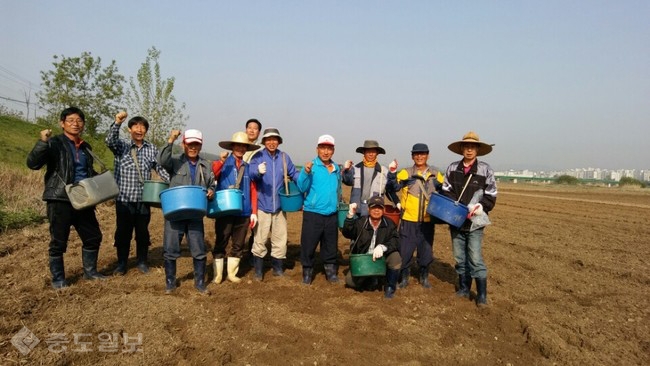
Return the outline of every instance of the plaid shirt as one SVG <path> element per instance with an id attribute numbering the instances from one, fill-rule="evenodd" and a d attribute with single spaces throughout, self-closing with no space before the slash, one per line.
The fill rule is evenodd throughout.
<path id="1" fill-rule="evenodd" d="M 169 175 L 157 162 L 158 148 L 145 140 L 140 148 L 131 140 L 118 138 L 121 125 L 113 123 L 110 128 L 105 141 L 110 150 L 112 151 L 115 157 L 114 162 L 115 170 L 114 175 L 120 191 L 116 200 L 122 202 L 140 202 L 142 197 L 143 184 L 132 156 L 132 149 L 135 150 L 138 164 L 141 171 L 142 179 L 146 181 L 151 179 L 151 170 L 155 169 L 162 179 L 169 182 Z"/>

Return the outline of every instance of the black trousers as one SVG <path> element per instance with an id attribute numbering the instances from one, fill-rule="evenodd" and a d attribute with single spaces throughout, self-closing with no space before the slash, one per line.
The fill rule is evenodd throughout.
<path id="1" fill-rule="evenodd" d="M 139 263 L 147 260 L 148 247 L 151 245 L 149 229 L 148 228 L 151 218 L 149 205 L 139 202 L 121 202 L 117 201 L 115 206 L 116 210 L 116 228 L 114 236 L 114 246 L 116 247 L 118 260 L 127 261 L 130 249 L 130 243 L 135 230 L 136 251 Z"/>
<path id="2" fill-rule="evenodd" d="M 89 250 L 99 250 L 102 239 L 102 234 L 96 216 L 94 207 L 81 210 L 75 210 L 69 202 L 61 201 L 47 201 L 47 214 L 50 225 L 49 229 L 51 238 L 49 246 L 49 256 L 55 257 L 62 256 L 66 251 L 71 227 L 74 227 L 82 242 L 82 248 Z"/>
<path id="3" fill-rule="evenodd" d="M 324 264 L 337 264 L 338 242 L 338 220 L 337 213 L 326 216 L 311 212 L 303 211 L 303 218 L 301 236 L 301 251 L 300 253 L 302 266 L 310 268 L 314 267 L 314 259 L 316 248 L 320 242 L 320 255 Z"/>

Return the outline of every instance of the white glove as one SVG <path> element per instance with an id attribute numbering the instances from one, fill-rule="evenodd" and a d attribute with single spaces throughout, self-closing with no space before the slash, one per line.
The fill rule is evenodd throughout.
<path id="1" fill-rule="evenodd" d="M 258 171 L 260 175 L 262 175 L 266 173 L 266 163 L 264 162 L 258 165 Z"/>
<path id="2" fill-rule="evenodd" d="M 387 248 L 385 245 L 381 244 L 378 244 L 373 251 L 373 261 L 382 257 Z"/>
<path id="3" fill-rule="evenodd" d="M 389 171 L 392 173 L 396 172 L 397 168 L 398 168 L 398 164 L 395 158 L 389 165 Z"/>
<path id="4" fill-rule="evenodd" d="M 344 164 L 344 170 L 347 170 L 351 168 L 353 164 L 354 163 L 350 160 L 347 160 Z"/>
<path id="5" fill-rule="evenodd" d="M 348 216 L 349 218 L 353 217 L 356 213 L 357 208 L 357 204 L 356 203 L 353 203 L 349 204 L 349 209 Z"/>
<path id="6" fill-rule="evenodd" d="M 254 228 L 256 225 L 258 221 L 257 215 L 255 214 L 251 214 L 250 217 L 250 228 Z"/>
<path id="7" fill-rule="evenodd" d="M 477 203 L 470 207 L 468 207 L 469 209 L 468 219 L 474 216 L 475 215 L 480 215 L 484 213 L 483 208 L 483 206 L 479 203 Z"/>
<path id="8" fill-rule="evenodd" d="M 401 203 L 397 203 L 396 206 L 396 208 L 400 211 L 402 211 L 402 208 Z"/>

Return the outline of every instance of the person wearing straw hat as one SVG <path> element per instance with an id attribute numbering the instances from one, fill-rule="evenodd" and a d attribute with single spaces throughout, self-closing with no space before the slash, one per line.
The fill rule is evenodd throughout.
<path id="1" fill-rule="evenodd" d="M 200 157 L 203 141 L 203 136 L 201 131 L 194 129 L 188 129 L 182 135 L 181 146 L 185 152 L 178 157 L 172 156 L 173 144 L 181 135 L 181 130 L 172 130 L 166 144 L 159 153 L 158 162 L 170 174 L 170 188 L 190 185 L 203 187 L 207 189 L 206 195 L 208 200 L 214 199 L 214 176 L 210 168 L 210 162 Z M 163 242 L 163 253 L 166 283 L 166 294 L 172 294 L 176 288 L 176 261 L 181 256 L 180 243 L 182 234 L 186 235 L 193 261 L 195 287 L 202 295 L 211 295 L 205 284 L 206 252 L 206 247 L 204 239 L 204 226 L 202 217 L 173 221 L 165 219 Z"/>
<path id="2" fill-rule="evenodd" d="M 222 281 L 224 262 L 228 241 L 233 240 L 227 262 L 227 279 L 234 283 L 238 283 L 242 280 L 237 276 L 244 249 L 247 231 L 257 225 L 257 194 L 255 182 L 250 177 L 249 164 L 244 161 L 243 157 L 246 152 L 256 150 L 260 147 L 249 142 L 247 135 L 243 132 L 235 132 L 230 140 L 218 142 L 220 147 L 227 150 L 231 150 L 232 153 L 222 152 L 219 160 L 213 162 L 212 169 L 215 176 L 217 191 L 235 188 L 241 190 L 243 197 L 242 209 L 241 213 L 222 216 L 215 220 L 215 230 L 216 238 L 214 247 L 212 252 L 214 260 L 214 282 L 218 284 Z"/>
<path id="3" fill-rule="evenodd" d="M 482 243 L 484 227 L 471 230 L 472 223 L 471 218 L 475 215 L 486 214 L 494 208 L 497 196 L 497 188 L 494 173 L 490 165 L 483 161 L 479 161 L 477 157 L 489 154 L 492 150 L 492 145 L 483 142 L 475 132 L 471 131 L 463 135 L 463 139 L 452 143 L 447 147 L 450 151 L 463 156 L 461 160 L 451 163 L 446 171 L 442 191 L 444 195 L 456 201 L 468 205 L 469 212 L 468 217 L 460 228 L 450 226 L 453 253 L 456 263 L 455 268 L 459 278 L 458 290 L 455 294 L 460 297 L 469 297 L 473 278 L 476 283 L 477 294 L 476 303 L 479 307 L 487 305 L 487 269 L 482 256 Z M 470 204 L 475 196 L 480 198 L 477 203 Z"/>
<path id="4" fill-rule="evenodd" d="M 386 275 L 386 285 L 384 291 L 384 298 L 393 298 L 396 290 L 396 286 L 402 261 L 399 251 L 399 237 L 395 223 L 383 216 L 384 212 L 384 198 L 379 196 L 373 196 L 367 202 L 369 214 L 360 218 L 356 215 L 357 203 L 351 203 L 342 230 L 343 236 L 352 240 L 349 254 L 372 254 L 373 260 L 385 257 L 387 270 Z M 362 290 L 376 281 L 377 277 L 354 277 L 351 270 L 347 272 L 345 279 L 347 286 L 357 289 Z"/>
<path id="5" fill-rule="evenodd" d="M 98 252 L 102 241 L 102 233 L 96 216 L 95 206 L 75 211 L 65 190 L 66 184 L 75 183 L 98 174 L 93 170 L 93 158 L 90 145 L 81 138 L 85 123 L 85 114 L 78 107 L 70 107 L 63 110 L 60 115 L 59 125 L 64 132 L 53 137 L 51 128 L 40 131 L 40 137 L 27 157 L 26 164 L 31 170 L 39 170 L 46 165 L 45 184 L 42 198 L 46 203 L 46 210 L 49 223 L 50 240 L 49 247 L 49 266 L 52 277 L 51 286 L 56 290 L 68 287 L 66 282 L 63 256 L 66 251 L 71 227 L 74 226 L 82 242 L 82 259 L 84 278 L 92 280 L 105 280 L 105 276 L 97 271 Z"/>
<path id="6" fill-rule="evenodd" d="M 287 250 L 287 226 L 286 213 L 281 210 L 279 191 L 282 187 L 287 187 L 288 180 L 298 181 L 299 173 L 288 154 L 279 150 L 278 146 L 284 142 L 277 128 L 266 128 L 263 133 L 261 141 L 265 147 L 254 155 L 250 163 L 250 178 L 255 181 L 257 190 L 258 216 L 258 225 L 255 231 L 255 238 L 252 250 L 255 273 L 255 279 L 261 281 L 263 277 L 263 259 L 267 252 L 266 243 L 271 232 L 271 260 L 274 276 L 283 276 L 283 265 Z"/>
<path id="7" fill-rule="evenodd" d="M 350 159 L 344 163 L 342 183 L 352 187 L 350 197 L 350 203 L 356 203 L 360 216 L 368 216 L 368 207 L 367 202 L 371 197 L 378 196 L 382 197 L 386 194 L 386 189 L 388 169 L 377 162 L 377 158 L 379 154 L 386 154 L 385 149 L 381 147 L 376 140 L 365 140 L 363 146 L 357 147 L 356 152 L 364 155 L 362 161 L 355 165 Z M 396 197 L 394 193 L 390 198 L 392 202 L 397 202 Z"/>
<path id="8" fill-rule="evenodd" d="M 330 134 L 319 136 L 316 149 L 317 157 L 305 164 L 298 178 L 298 189 L 305 194 L 301 235 L 301 262 L 303 269 L 303 284 L 310 285 L 314 275 L 314 260 L 316 248 L 320 242 L 320 255 L 323 262 L 327 281 L 333 283 L 339 283 L 337 258 L 338 250 L 338 205 L 341 189 L 341 169 L 332 159 L 335 149 L 335 140 Z"/>
<path id="9" fill-rule="evenodd" d="M 399 287 L 403 288 L 408 285 L 413 254 L 417 250 L 417 260 L 419 268 L 419 276 L 420 284 L 425 288 L 432 288 L 428 278 L 430 264 L 433 262 L 433 242 L 435 226 L 426 210 L 430 195 L 439 190 L 443 179 L 442 174 L 428 164 L 429 148 L 425 143 L 417 143 L 412 146 L 411 154 L 414 165 L 397 172 L 398 165 L 396 159 L 389 164 L 388 185 L 387 190 L 400 193 L 400 203 L 403 210 L 399 228 L 400 238 L 400 254 L 402 258 L 401 275 Z"/>
<path id="10" fill-rule="evenodd" d="M 144 182 L 151 179 L 151 172 L 154 168 L 163 181 L 169 182 L 169 174 L 157 163 L 158 148 L 144 139 L 149 127 L 149 122 L 144 117 L 138 116 L 131 118 L 128 122 L 129 139 L 119 139 L 120 130 L 128 115 L 126 111 L 121 111 L 116 114 L 114 123 L 110 127 L 105 142 L 114 155 L 115 179 L 119 188 L 119 194 L 116 200 L 115 208 L 116 216 L 116 227 L 114 237 L 114 244 L 117 256 L 117 265 L 113 273 L 115 275 L 125 275 L 127 270 L 127 263 L 129 255 L 131 238 L 135 230 L 137 265 L 138 270 L 143 273 L 148 273 L 148 254 L 151 243 L 150 239 L 149 226 L 151 215 L 149 204 L 142 202 Z"/>

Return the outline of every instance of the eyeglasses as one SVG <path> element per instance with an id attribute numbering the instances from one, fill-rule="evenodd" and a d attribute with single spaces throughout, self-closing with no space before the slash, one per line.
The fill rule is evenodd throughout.
<path id="1" fill-rule="evenodd" d="M 76 119 L 72 120 L 66 119 L 65 122 L 66 123 L 70 125 L 74 124 L 81 125 L 85 123 L 86 122 L 80 119 Z"/>

